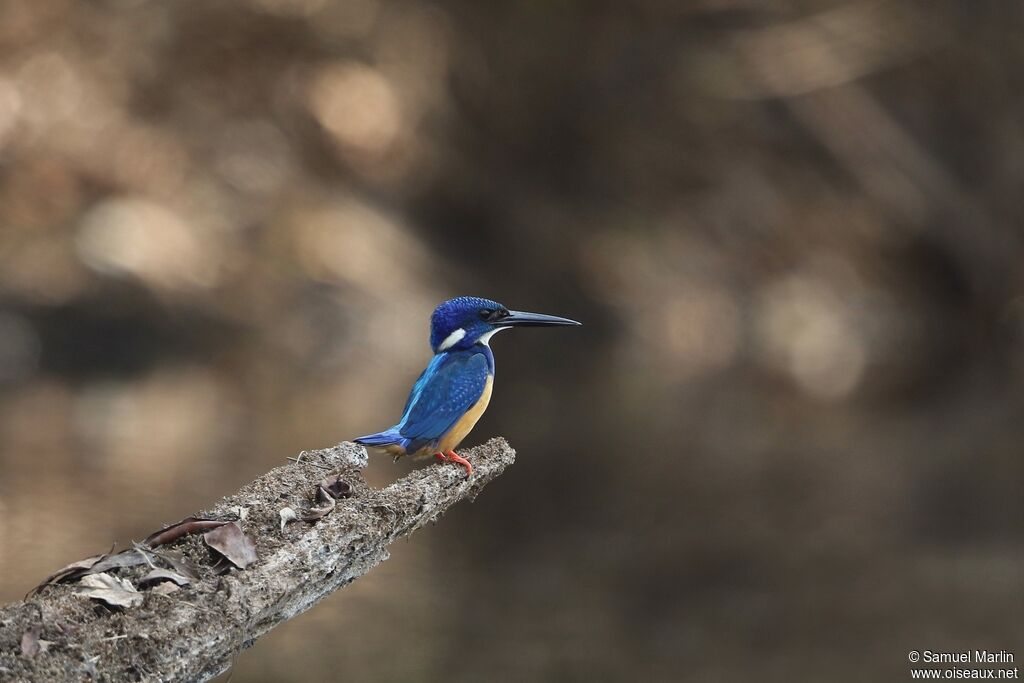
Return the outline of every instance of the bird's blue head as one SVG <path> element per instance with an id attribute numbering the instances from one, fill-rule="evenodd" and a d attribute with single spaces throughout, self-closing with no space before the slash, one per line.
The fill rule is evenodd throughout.
<path id="1" fill-rule="evenodd" d="M 431 346 L 435 352 L 466 349 L 475 344 L 487 344 L 491 336 L 500 330 L 515 326 L 551 326 L 580 325 L 577 321 L 549 315 L 514 311 L 495 301 L 476 297 L 463 296 L 445 302 L 436 308 L 431 319 Z"/>

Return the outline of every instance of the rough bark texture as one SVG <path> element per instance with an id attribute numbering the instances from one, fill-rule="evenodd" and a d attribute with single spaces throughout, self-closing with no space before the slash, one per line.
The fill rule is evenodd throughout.
<path id="1" fill-rule="evenodd" d="M 246 569 L 217 574 L 211 552 L 197 535 L 184 538 L 170 545 L 200 567 L 201 578 L 191 586 L 165 596 L 147 590 L 141 606 L 117 611 L 75 594 L 79 587 L 73 583 L 46 587 L 35 598 L 0 608 L 0 681 L 203 681 L 227 670 L 236 654 L 268 630 L 305 611 L 338 588 L 343 587 L 388 558 L 388 544 L 439 518 L 452 504 L 475 495 L 514 461 L 515 451 L 499 438 L 462 453 L 474 465 L 473 475 L 467 479 L 461 466 L 427 466 L 379 491 L 368 486 L 359 472 L 367 463 L 364 448 L 347 442 L 330 449 L 303 453 L 302 462 L 276 468 L 197 516 L 238 520 L 240 507 L 247 511 L 240 524 L 257 545 L 260 560 Z M 279 511 L 288 505 L 297 511 L 310 505 L 315 487 L 326 472 L 314 464 L 337 469 L 352 487 L 352 497 L 338 501 L 335 510 L 315 523 L 291 522 L 281 532 Z M 48 649 L 33 656 L 22 654 L 21 637 L 30 626 L 39 629 L 39 639 L 50 642 Z M 148 567 L 121 570 L 120 575 L 135 581 Z"/>

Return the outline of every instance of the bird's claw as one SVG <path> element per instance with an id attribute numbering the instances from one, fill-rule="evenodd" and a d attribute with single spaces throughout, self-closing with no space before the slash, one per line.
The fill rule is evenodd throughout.
<path id="1" fill-rule="evenodd" d="M 473 469 L 471 464 L 468 460 L 457 454 L 452 450 L 444 452 L 437 452 L 434 457 L 441 461 L 448 462 L 453 462 L 463 467 L 466 471 L 467 479 L 472 473 Z"/>

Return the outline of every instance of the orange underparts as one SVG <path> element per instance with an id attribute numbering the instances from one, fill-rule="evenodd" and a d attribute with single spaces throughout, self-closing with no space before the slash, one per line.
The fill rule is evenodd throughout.
<path id="1" fill-rule="evenodd" d="M 469 461 L 455 453 L 452 449 L 445 452 L 437 452 L 434 457 L 441 461 L 448 462 L 453 462 L 465 468 L 467 477 L 471 475 L 473 470 L 472 466 Z"/>

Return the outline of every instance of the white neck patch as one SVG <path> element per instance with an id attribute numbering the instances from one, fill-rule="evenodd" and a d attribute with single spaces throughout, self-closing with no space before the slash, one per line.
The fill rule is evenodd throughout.
<path id="1" fill-rule="evenodd" d="M 440 345 L 438 348 L 439 351 L 443 351 L 449 349 L 464 338 L 466 334 L 465 328 L 458 328 L 448 335 Z"/>
<path id="2" fill-rule="evenodd" d="M 489 342 L 491 337 L 497 333 L 506 329 L 511 329 L 507 327 L 500 327 L 492 330 L 484 334 L 479 338 L 478 342 L 486 346 L 489 346 Z"/>

